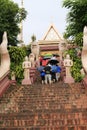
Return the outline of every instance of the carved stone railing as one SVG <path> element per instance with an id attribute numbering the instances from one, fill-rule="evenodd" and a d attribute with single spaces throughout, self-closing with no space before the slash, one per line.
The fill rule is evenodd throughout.
<path id="1" fill-rule="evenodd" d="M 9 77 L 8 79 L 9 75 L 9 71 L 3 75 L 0 79 L 0 98 L 6 90 L 10 85 L 10 82 L 11 84 Z"/>
<path id="2" fill-rule="evenodd" d="M 60 77 L 62 81 L 64 81 L 66 74 L 65 66 L 64 65 L 62 60 L 61 63 L 61 76 Z"/>
<path id="3" fill-rule="evenodd" d="M 82 62 L 82 65 L 86 75 L 85 76 L 83 79 L 83 81 L 82 81 L 84 86 L 87 87 L 87 26 L 85 26 L 83 32 L 83 45 L 81 58 Z"/>
<path id="4" fill-rule="evenodd" d="M 34 67 L 30 68 L 30 75 L 31 83 L 34 83 L 37 77 L 36 73 L 37 71 L 38 70 Z"/>
<path id="5" fill-rule="evenodd" d="M 8 40 L 7 37 L 7 32 L 4 32 L 2 40 L 2 43 L 0 45 L 0 98 L 2 95 L 9 86 L 10 84 L 9 76 L 10 68 L 10 58 L 9 53 L 7 49 Z"/>

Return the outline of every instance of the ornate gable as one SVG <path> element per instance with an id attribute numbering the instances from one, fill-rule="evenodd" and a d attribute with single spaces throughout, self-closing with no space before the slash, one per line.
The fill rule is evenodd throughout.
<path id="1" fill-rule="evenodd" d="M 62 38 L 56 30 L 54 26 L 55 25 L 51 25 L 48 30 L 46 34 L 43 39 L 43 40 L 48 41 L 57 41 L 62 40 Z"/>

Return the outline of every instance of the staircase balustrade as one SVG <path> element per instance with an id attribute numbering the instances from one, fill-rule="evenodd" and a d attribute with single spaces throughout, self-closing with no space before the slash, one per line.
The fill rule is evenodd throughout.
<path id="1" fill-rule="evenodd" d="M 6 90 L 10 85 L 11 82 L 8 77 L 9 77 L 9 71 L 3 75 L 0 79 L 0 98 Z"/>

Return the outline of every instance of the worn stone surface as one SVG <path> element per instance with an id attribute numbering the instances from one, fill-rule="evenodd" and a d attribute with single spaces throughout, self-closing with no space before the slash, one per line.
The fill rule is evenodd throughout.
<path id="1" fill-rule="evenodd" d="M 55 83 L 51 85 L 43 85 L 39 83 L 35 83 L 34 85 L 30 86 L 25 86 L 27 87 L 21 86 L 13 86 L 9 87 L 9 88 L 0 100 L 0 130 L 87 130 L 87 92 L 86 88 L 84 89 L 83 89 L 81 84 L 77 83 L 69 85 L 64 83 L 60 81 L 59 83 Z"/>

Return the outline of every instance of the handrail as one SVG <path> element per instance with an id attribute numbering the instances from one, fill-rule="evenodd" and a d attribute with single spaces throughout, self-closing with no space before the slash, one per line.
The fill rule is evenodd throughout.
<path id="1" fill-rule="evenodd" d="M 2 43 L 0 45 L 0 98 L 2 95 L 9 86 L 10 85 L 10 81 L 8 77 L 10 70 L 10 58 L 7 48 L 8 39 L 7 38 L 7 32 L 4 32 L 2 40 Z"/>
<path id="2" fill-rule="evenodd" d="M 85 26 L 83 32 L 83 43 L 82 54 L 81 58 L 82 56 L 82 65 L 86 73 L 87 73 L 87 26 Z"/>
<path id="3" fill-rule="evenodd" d="M 7 71 L 0 79 L 0 81 L 4 79 L 9 73 L 11 71 Z"/>

